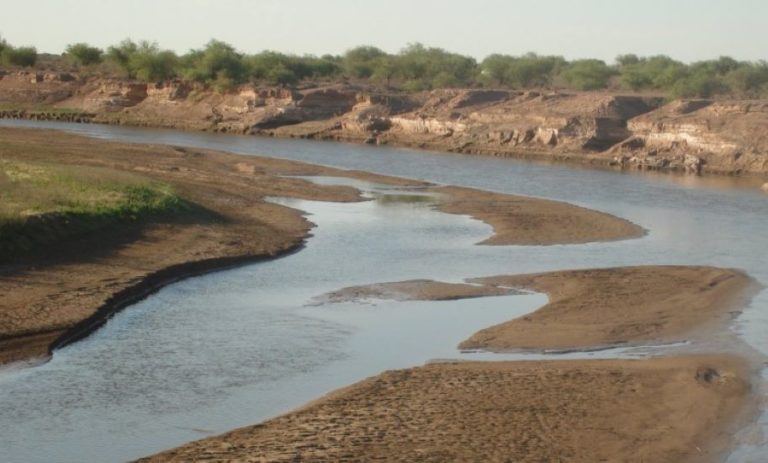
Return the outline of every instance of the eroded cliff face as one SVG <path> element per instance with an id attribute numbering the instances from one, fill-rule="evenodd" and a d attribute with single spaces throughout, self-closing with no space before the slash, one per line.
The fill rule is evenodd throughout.
<path id="1" fill-rule="evenodd" d="M 422 107 L 390 118 L 392 127 L 382 139 L 411 139 L 415 142 L 466 152 L 490 152 L 502 154 L 513 154 L 521 152 L 545 153 L 589 153 L 601 151 L 631 136 L 627 128 L 627 119 L 658 107 L 660 99 L 629 96 L 502 91 L 494 90 L 439 90 L 431 93 Z"/>
<path id="2" fill-rule="evenodd" d="M 180 81 L 146 84 L 115 79 L 81 78 L 70 73 L 0 72 L 0 104 L 10 109 L 0 110 L 0 117 L 46 118 L 235 133 L 342 140 L 382 144 L 395 144 L 469 153 L 575 160 L 627 168 L 729 173 L 768 173 L 768 101 L 731 101 L 685 100 L 666 104 L 661 97 L 597 93 L 574 93 L 498 90 L 445 89 L 415 94 L 401 94 L 344 84 L 294 90 L 244 85 L 223 94 L 198 84 Z M 40 108 L 68 108 L 65 113 Z"/>
<path id="3" fill-rule="evenodd" d="M 682 168 L 694 172 L 705 171 L 725 173 L 754 172 L 768 173 L 768 101 L 750 100 L 734 101 L 685 100 L 670 103 L 656 110 L 630 120 L 628 126 L 633 136 L 613 148 L 615 159 L 619 164 L 651 168 Z"/>

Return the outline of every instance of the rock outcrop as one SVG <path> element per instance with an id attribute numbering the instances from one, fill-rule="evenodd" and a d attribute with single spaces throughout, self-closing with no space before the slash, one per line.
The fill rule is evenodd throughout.
<path id="1" fill-rule="evenodd" d="M 684 100 L 666 104 L 662 97 L 614 94 L 599 92 L 522 91 L 491 89 L 446 89 L 407 94 L 345 84 L 296 89 L 266 88 L 244 85 L 227 92 L 217 92 L 200 84 L 177 80 L 150 84 L 114 79 L 82 78 L 66 73 L 16 72 L 0 71 L 0 103 L 14 110 L 0 113 L 0 117 L 17 117 L 70 120 L 274 136 L 329 139 L 410 146 L 469 153 L 579 161 L 632 169 L 676 170 L 694 173 L 768 173 L 768 100 L 736 101 Z M 29 110 L 43 106 L 54 110 Z"/>
<path id="2" fill-rule="evenodd" d="M 630 120 L 628 126 L 633 136 L 614 147 L 615 158 L 618 163 L 654 169 L 675 168 L 695 172 L 706 171 L 724 173 L 738 173 L 745 172 L 768 173 L 768 101 L 758 100 L 728 101 L 696 100 L 684 100 L 670 103 L 656 110 Z"/>

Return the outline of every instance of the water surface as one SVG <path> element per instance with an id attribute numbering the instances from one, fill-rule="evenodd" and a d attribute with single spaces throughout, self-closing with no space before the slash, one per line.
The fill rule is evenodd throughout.
<path id="1" fill-rule="evenodd" d="M 430 359 L 461 357 L 454 346 L 476 330 L 536 308 L 546 300 L 538 294 L 444 302 L 390 302 L 305 306 L 314 296 L 346 286 L 418 278 L 457 282 L 469 277 L 578 268 L 650 264 L 701 264 L 744 269 L 763 284 L 768 283 L 768 233 L 768 197 L 748 182 L 662 175 L 632 175 L 491 158 L 355 145 L 91 125 L 0 121 L 0 125 L 58 128 L 100 138 L 134 142 L 164 143 L 270 156 L 464 186 L 563 200 L 627 218 L 651 231 L 646 237 L 626 241 L 580 245 L 487 247 L 473 245 L 489 236 L 491 227 L 468 218 L 433 212 L 429 203 L 407 191 L 354 182 L 380 200 L 354 204 L 336 204 L 301 201 L 285 202 L 308 212 L 317 226 L 305 250 L 285 258 L 178 282 L 118 315 L 103 329 L 85 341 L 57 352 L 52 361 L 38 367 L 0 371 L 0 446 L 7 461 L 121 461 L 260 420 L 288 410 L 327 391 L 388 369 L 419 365 Z M 762 291 L 733 325 L 732 331 L 760 352 L 768 355 L 768 297 Z M 760 461 L 765 443 L 741 448 L 732 461 Z M 634 355 L 630 352 L 603 352 L 592 356 Z"/>

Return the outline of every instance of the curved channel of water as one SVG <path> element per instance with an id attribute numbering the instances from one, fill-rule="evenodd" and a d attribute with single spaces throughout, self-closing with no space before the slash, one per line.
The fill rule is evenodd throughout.
<path id="1" fill-rule="evenodd" d="M 492 247 L 472 245 L 490 235 L 490 227 L 469 218 L 438 213 L 422 202 L 398 202 L 396 198 L 405 192 L 359 183 L 360 188 L 396 199 L 343 205 L 295 200 L 292 205 L 308 212 L 318 226 L 304 251 L 275 261 L 247 266 L 179 282 L 119 314 L 104 328 L 86 340 L 57 352 L 51 361 L 37 367 L 0 370 L 0 446 L 5 461 L 122 461 L 276 415 L 330 390 L 388 369 L 417 365 L 434 358 L 459 357 L 454 345 L 476 330 L 539 307 L 546 299 L 539 294 L 445 302 L 417 302 L 306 306 L 313 296 L 349 285 L 419 278 L 456 281 L 469 277 L 578 268 L 649 264 L 703 264 L 744 269 L 763 284 L 768 284 L 768 197 L 750 184 L 689 177 L 630 175 L 496 159 L 379 147 L 76 124 L 0 121 L 0 126 L 50 127 L 113 140 L 192 146 L 284 158 L 505 192 L 563 200 L 626 217 L 651 231 L 645 238 L 611 243 L 537 247 Z M 732 326 L 733 331 L 758 351 L 768 355 L 768 294 L 761 292 Z M 757 461 L 768 448 L 759 439 L 733 456 L 732 461 Z M 593 356 L 632 355 L 626 351 L 592 354 Z"/>

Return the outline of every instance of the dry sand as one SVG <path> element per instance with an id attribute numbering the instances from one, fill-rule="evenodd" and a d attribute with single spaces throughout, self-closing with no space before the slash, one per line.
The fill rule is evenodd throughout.
<path id="1" fill-rule="evenodd" d="M 551 349 L 588 348 L 619 344 L 679 341 L 694 331 L 724 325 L 733 318 L 732 311 L 738 311 L 751 294 L 747 289 L 757 287 L 756 282 L 742 272 L 736 270 L 697 266 L 643 266 L 587 270 L 563 271 L 529 275 L 505 276 L 475 279 L 470 281 L 489 285 L 531 289 L 547 293 L 550 299 L 549 303 L 530 314 L 480 331 L 461 344 L 460 348 L 499 351 L 515 349 Z"/>
<path id="2" fill-rule="evenodd" d="M 207 210 L 172 219 L 127 226 L 64 243 L 45 257 L 0 266 L 0 363 L 45 355 L 52 341 L 76 327 L 79 333 L 88 332 L 110 313 L 160 287 L 185 276 L 287 252 L 301 245 L 311 225 L 299 211 L 265 202 L 263 197 L 276 196 L 327 201 L 360 201 L 360 192 L 350 187 L 318 185 L 304 180 L 285 176 L 332 176 L 353 178 L 396 187 L 421 188 L 430 186 L 424 182 L 282 160 L 245 156 L 180 147 L 115 143 L 52 131 L 2 128 L 0 132 L 0 158 L 100 167 L 132 172 L 174 185 L 181 196 Z M 446 197 L 446 213 L 477 214 L 479 219 L 488 221 L 499 233 L 498 241 L 510 244 L 532 244 L 517 224 L 520 215 L 505 212 L 513 203 L 526 205 L 526 210 L 538 211 L 539 218 L 525 224 L 525 230 L 533 228 L 538 235 L 548 237 L 544 244 L 582 242 L 585 238 L 584 227 L 563 228 L 563 221 L 588 225 L 597 214 L 604 218 L 603 227 L 615 222 L 612 235 L 601 234 L 596 226 L 594 240 L 613 239 L 635 236 L 639 227 L 625 228 L 624 220 L 561 203 L 489 193 L 489 201 L 483 206 L 483 193 L 477 190 L 434 187 Z M 515 238 L 515 230 L 520 232 L 519 240 Z"/>
<path id="3" fill-rule="evenodd" d="M 189 444 L 141 461 L 172 462 L 206 461 L 271 462 L 364 462 L 368 461 L 407 462 L 636 462 L 673 463 L 713 461 L 728 442 L 735 418 L 745 412 L 750 398 L 746 367 L 741 360 L 727 356 L 684 356 L 658 359 L 627 361 L 599 360 L 532 362 L 474 362 L 430 365 L 405 370 L 389 371 L 338 391 L 299 410 L 260 424 Z"/>

